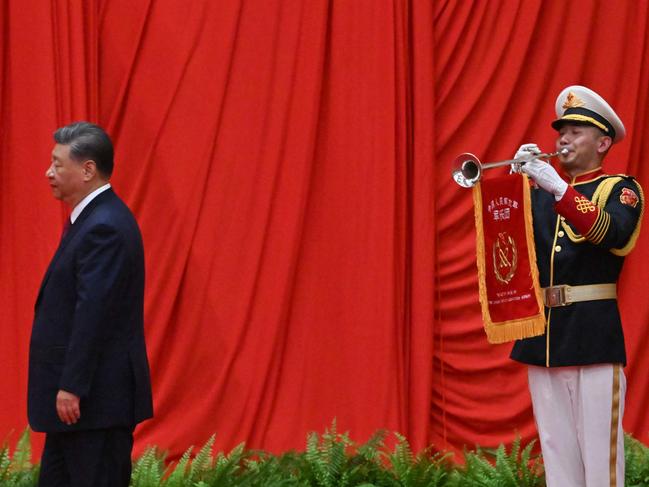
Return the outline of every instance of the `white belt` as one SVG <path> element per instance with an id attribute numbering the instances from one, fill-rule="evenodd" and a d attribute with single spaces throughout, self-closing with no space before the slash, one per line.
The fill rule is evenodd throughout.
<path id="1" fill-rule="evenodd" d="M 604 284 L 581 285 L 577 286 L 560 285 L 543 288 L 543 298 L 545 306 L 552 307 L 565 306 L 575 302 L 609 299 L 616 299 L 617 295 L 615 283 L 608 283 Z"/>

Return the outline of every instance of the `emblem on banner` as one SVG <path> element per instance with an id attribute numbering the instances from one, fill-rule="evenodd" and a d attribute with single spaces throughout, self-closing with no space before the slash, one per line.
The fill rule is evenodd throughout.
<path id="1" fill-rule="evenodd" d="M 517 266 L 518 256 L 516 244 L 512 236 L 505 232 L 500 232 L 493 245 L 493 259 L 494 273 L 497 280 L 503 284 L 508 284 L 515 274 Z"/>

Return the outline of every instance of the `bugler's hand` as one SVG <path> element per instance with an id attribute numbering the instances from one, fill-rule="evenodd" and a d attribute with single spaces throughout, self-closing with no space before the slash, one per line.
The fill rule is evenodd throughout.
<path id="1" fill-rule="evenodd" d="M 528 176 L 541 188 L 553 194 L 556 201 L 560 200 L 564 195 L 568 185 L 558 174 L 551 164 L 537 159 L 526 163 L 522 166 L 521 171 Z"/>
<path id="2" fill-rule="evenodd" d="M 542 153 L 540 149 L 537 144 L 533 143 L 527 143 L 520 146 L 515 155 L 513 159 L 519 159 L 519 158 L 528 156 L 531 154 L 537 155 Z"/>
<path id="3" fill-rule="evenodd" d="M 528 143 L 520 146 L 515 155 L 513 159 L 519 159 L 530 156 L 530 154 L 541 154 L 541 150 L 536 144 L 532 143 Z M 510 174 L 515 173 L 520 173 L 522 165 L 520 164 L 511 164 Z"/>

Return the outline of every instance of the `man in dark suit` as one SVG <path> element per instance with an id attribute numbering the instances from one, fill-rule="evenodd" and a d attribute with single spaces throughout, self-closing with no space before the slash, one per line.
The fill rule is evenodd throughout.
<path id="1" fill-rule="evenodd" d="M 59 129 L 54 133 L 55 145 L 46 175 L 55 198 L 64 201 L 72 210 L 59 246 L 43 279 L 36 303 L 29 355 L 28 416 L 33 430 L 47 433 L 41 464 L 39 486 L 88 486 L 127 487 L 130 479 L 133 431 L 136 424 L 153 416 L 149 370 L 143 328 L 144 258 L 141 235 L 136 221 L 129 209 L 112 190 L 109 181 L 113 168 L 113 148 L 111 140 L 102 128 L 86 122 L 77 122 Z"/>

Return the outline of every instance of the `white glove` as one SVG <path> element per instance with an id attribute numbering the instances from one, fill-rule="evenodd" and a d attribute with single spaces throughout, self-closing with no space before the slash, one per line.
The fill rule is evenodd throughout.
<path id="1" fill-rule="evenodd" d="M 533 143 L 528 143 L 520 146 L 513 159 L 518 159 L 528 157 L 532 154 L 541 154 L 541 151 L 537 145 Z M 510 170 L 510 174 L 517 173 L 521 173 L 521 164 L 512 164 Z"/>
<path id="2" fill-rule="evenodd" d="M 564 195 L 568 185 L 558 174 L 551 164 L 537 159 L 526 163 L 522 166 L 521 171 L 532 179 L 538 186 L 554 195 L 556 201 L 559 201 Z"/>

